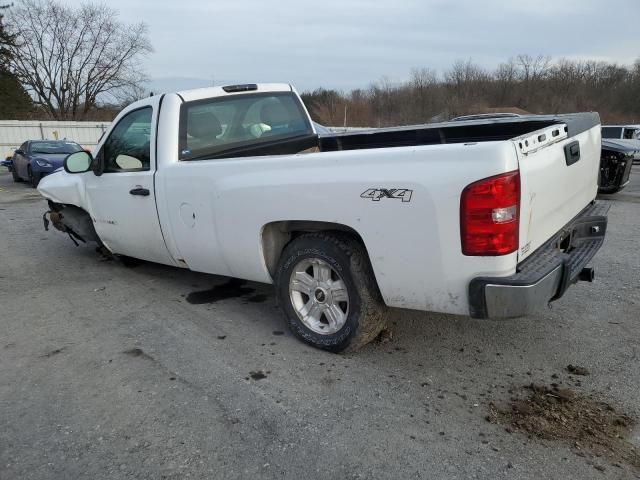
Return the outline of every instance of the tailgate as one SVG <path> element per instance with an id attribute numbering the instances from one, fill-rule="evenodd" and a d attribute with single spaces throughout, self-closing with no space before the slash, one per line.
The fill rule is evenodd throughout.
<path id="1" fill-rule="evenodd" d="M 598 114 L 588 113 L 563 116 L 558 116 L 559 124 L 516 138 L 514 142 L 518 157 L 521 181 L 520 232 L 519 239 L 519 261 L 523 260 L 553 236 L 576 216 L 596 197 L 598 186 L 598 177 L 601 147 L 601 132 Z"/>

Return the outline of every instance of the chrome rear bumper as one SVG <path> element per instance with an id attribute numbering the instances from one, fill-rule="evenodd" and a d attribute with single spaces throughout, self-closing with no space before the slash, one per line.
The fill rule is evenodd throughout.
<path id="1" fill-rule="evenodd" d="M 594 201 L 550 240 L 519 265 L 515 274 L 507 277 L 479 277 L 472 280 L 469 286 L 469 305 L 470 315 L 474 318 L 512 318 L 526 315 L 551 302 L 560 298 L 571 285 L 579 280 L 593 280 L 593 270 L 584 268 L 595 255 L 603 243 L 606 231 L 608 206 Z"/>

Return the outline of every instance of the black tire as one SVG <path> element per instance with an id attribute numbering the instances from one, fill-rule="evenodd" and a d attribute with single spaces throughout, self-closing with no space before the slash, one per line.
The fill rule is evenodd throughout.
<path id="1" fill-rule="evenodd" d="M 30 185 L 34 188 L 38 186 L 40 179 L 41 178 L 39 174 L 34 174 L 31 168 L 31 166 L 28 166 L 28 180 Z"/>
<path id="2" fill-rule="evenodd" d="M 13 166 L 11 167 L 11 171 L 14 183 L 15 182 L 22 182 L 23 180 L 18 174 Z"/>
<path id="3" fill-rule="evenodd" d="M 281 255 L 275 281 L 277 297 L 285 315 L 289 327 L 293 334 L 303 341 L 315 347 L 333 352 L 355 351 L 376 338 L 386 325 L 387 308 L 384 304 L 375 280 L 369 259 L 363 246 L 352 236 L 338 232 L 329 233 L 312 233 L 304 234 L 296 238 L 287 245 Z M 306 259 L 319 259 L 329 265 L 340 277 L 346 287 L 349 301 L 345 324 L 333 334 L 317 333 L 303 323 L 295 308 L 289 289 L 290 280 L 295 268 Z"/>

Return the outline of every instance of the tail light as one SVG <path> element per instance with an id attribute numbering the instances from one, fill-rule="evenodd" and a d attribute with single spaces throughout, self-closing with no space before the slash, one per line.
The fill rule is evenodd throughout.
<path id="1" fill-rule="evenodd" d="M 514 171 L 480 180 L 469 185 L 463 190 L 461 197 L 460 215 L 462 251 L 464 255 L 473 256 L 496 256 L 510 254 L 518 249 L 519 235 L 520 185 L 519 171 Z"/>

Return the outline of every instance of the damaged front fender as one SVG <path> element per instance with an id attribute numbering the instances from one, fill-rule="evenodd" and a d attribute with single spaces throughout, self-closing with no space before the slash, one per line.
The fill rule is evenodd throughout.
<path id="1" fill-rule="evenodd" d="M 81 174 L 70 174 L 60 170 L 43 178 L 37 188 L 39 192 L 49 202 L 49 210 L 43 214 L 44 230 L 48 230 L 49 222 L 58 230 L 69 235 L 76 245 L 80 242 L 96 242 L 99 246 L 103 245 L 94 227 L 94 223 L 88 211 L 86 199 L 85 185 Z M 87 174 L 92 175 L 89 171 Z"/>
<path id="2" fill-rule="evenodd" d="M 63 171 L 57 171 L 43 178 L 38 185 L 37 190 L 46 200 L 63 205 L 72 205 L 77 206 L 82 209 L 88 210 L 87 207 L 84 182 L 82 178 L 82 174 L 69 174 Z"/>

